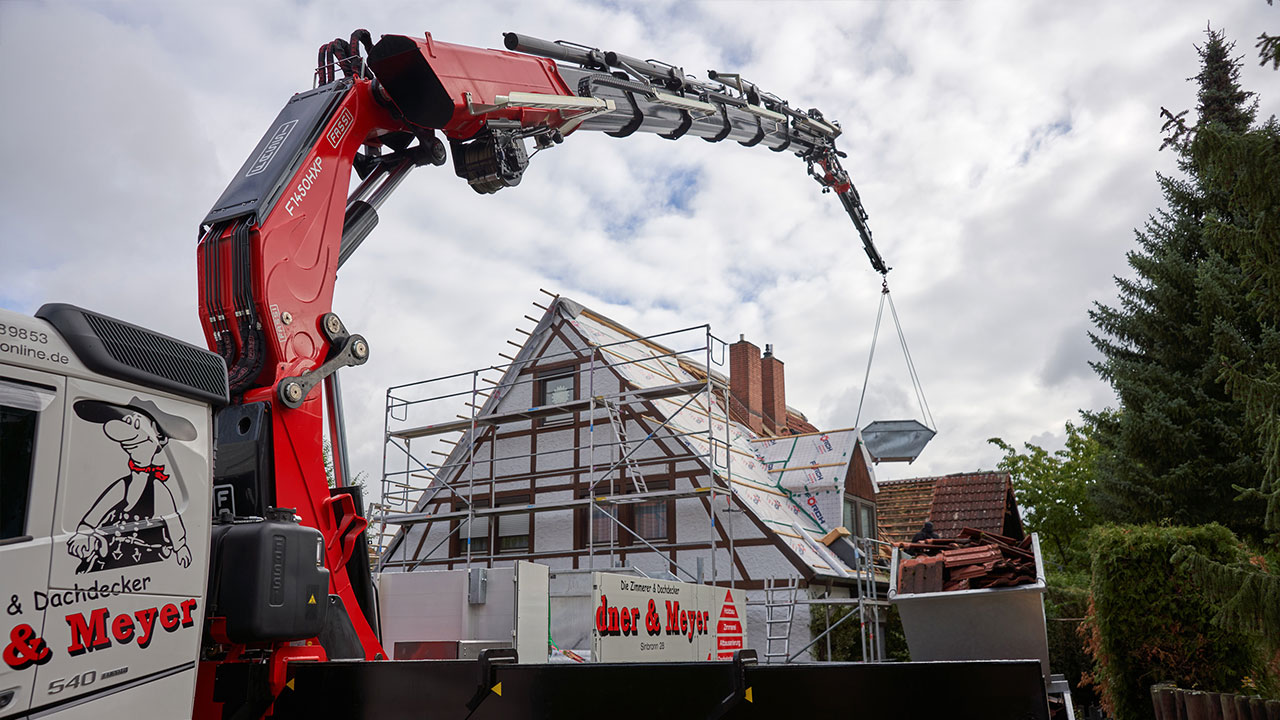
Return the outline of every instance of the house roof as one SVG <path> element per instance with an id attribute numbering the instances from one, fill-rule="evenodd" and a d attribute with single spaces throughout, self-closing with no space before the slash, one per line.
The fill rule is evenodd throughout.
<path id="1" fill-rule="evenodd" d="M 859 438 L 857 429 L 767 437 L 760 437 L 721 406 L 719 397 L 702 390 L 690 402 L 680 396 L 652 401 L 673 434 L 696 454 L 715 459 L 710 469 L 726 483 L 737 498 L 808 573 L 837 578 L 853 577 L 854 572 L 819 541 L 829 530 L 842 522 L 843 481 L 855 456 Z M 547 313 L 563 312 L 567 322 L 595 347 L 606 346 L 602 354 L 625 380 L 638 389 L 705 379 L 705 368 L 672 355 L 672 351 L 651 341 L 627 343 L 641 336 L 561 296 Z M 713 438 L 730 445 L 729 455 L 707 444 L 708 421 Z M 794 420 L 797 427 L 812 427 L 801 417 Z M 789 427 L 795 416 L 789 412 Z"/>
<path id="2" fill-rule="evenodd" d="M 990 472 L 951 475 L 939 478 L 934 487 L 933 500 L 930 516 L 936 533 L 943 537 L 956 537 L 961 529 L 968 527 L 998 534 L 1010 534 L 1006 521 L 1011 512 L 1016 519 L 1017 513 L 1010 474 L 1006 472 Z M 1017 525 L 1017 538 L 1022 536 L 1020 519 Z"/>
<path id="3" fill-rule="evenodd" d="M 925 521 L 933 522 L 935 532 L 941 537 L 955 537 L 965 527 L 1021 538 L 1023 532 L 1010 476 L 1008 472 L 974 472 L 943 476 L 881 481 L 877 499 L 878 533 L 884 542 L 906 542 L 920 529 Z"/>
<path id="4" fill-rule="evenodd" d="M 817 427 L 809 423 L 803 414 L 790 407 L 787 407 L 787 429 L 793 434 L 804 434 L 820 432 Z"/>
<path id="5" fill-rule="evenodd" d="M 856 428 L 819 433 L 799 412 L 788 407 L 788 427 L 795 434 L 760 437 L 721 405 L 721 389 L 728 388 L 728 378 L 691 358 L 681 355 L 569 299 L 559 296 L 548 308 L 476 415 L 500 424 L 506 416 L 526 416 L 541 408 L 511 407 L 507 399 L 521 370 L 538 361 L 542 349 L 554 336 L 562 339 L 576 334 L 562 331 L 569 327 L 609 365 L 628 393 L 649 390 L 645 404 L 653 409 L 669 438 L 686 446 L 728 487 L 784 554 L 803 574 L 839 580 L 856 574 L 819 540 L 842 521 L 843 488 L 854 458 L 861 455 L 869 468 L 870 462 Z M 462 468 L 478 434 L 468 427 L 453 446 L 444 467 Z M 434 481 L 415 506 L 420 512 L 447 483 Z M 387 550 L 392 552 L 406 535 L 403 529 Z M 716 392 L 697 387 L 709 379 Z M 681 392 L 664 392 L 675 387 Z"/>

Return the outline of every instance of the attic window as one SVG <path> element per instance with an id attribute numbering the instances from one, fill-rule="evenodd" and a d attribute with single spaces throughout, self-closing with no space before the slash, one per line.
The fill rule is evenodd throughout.
<path id="1" fill-rule="evenodd" d="M 535 385 L 537 393 L 537 401 L 540 406 L 557 405 L 572 402 L 575 398 L 575 368 L 569 367 L 546 371 L 537 375 Z M 543 418 L 537 422 L 538 425 L 545 426 L 568 424 L 573 421 L 572 415 L 560 414 L 551 417 Z"/>
<path id="2" fill-rule="evenodd" d="M 561 373 L 554 376 L 540 378 L 541 388 L 541 405 L 563 404 L 574 400 L 574 374 L 570 373 Z"/>
<path id="3" fill-rule="evenodd" d="M 876 509 L 874 504 L 860 500 L 855 497 L 846 495 L 843 502 L 843 525 L 855 536 L 875 539 L 877 535 Z"/>

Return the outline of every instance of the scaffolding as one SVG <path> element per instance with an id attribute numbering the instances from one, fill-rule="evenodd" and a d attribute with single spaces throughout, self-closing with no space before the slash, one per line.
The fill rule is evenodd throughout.
<path id="1" fill-rule="evenodd" d="M 415 570 L 427 565 L 471 566 L 566 555 L 564 551 L 503 550 L 488 525 L 514 515 L 528 514 L 531 531 L 536 514 L 566 510 L 586 513 L 585 547 L 586 571 L 623 569 L 619 555 L 651 551 L 668 564 L 664 571 L 674 579 L 733 586 L 739 581 L 732 522 L 722 522 L 723 537 L 717 536 L 717 507 L 728 513 L 750 512 L 728 485 L 732 463 L 755 459 L 732 445 L 726 344 L 704 324 L 644 337 L 628 332 L 625 340 L 548 350 L 550 312 L 529 330 L 518 329 L 526 342 L 507 342 L 519 350 L 514 356 L 498 353 L 507 362 L 388 388 L 385 401 L 383 467 L 380 497 L 369 508 L 371 546 L 379 570 Z M 873 540 L 861 539 L 852 598 L 801 598 L 794 581 L 767 593 L 770 636 L 788 634 L 795 605 L 856 605 L 860 624 L 864 659 L 882 659 L 875 629 L 880 628 L 877 573 Z M 690 498 L 706 498 L 707 541 L 650 542 L 623 519 L 622 506 Z M 547 379 L 546 369 L 567 368 L 575 378 L 574 396 L 540 404 L 540 384 Z M 557 447 L 501 442 L 500 434 L 513 428 L 546 434 L 568 432 L 574 441 Z M 586 495 L 553 499 L 538 496 L 537 482 L 580 474 Z M 645 477 L 658 469 L 696 466 L 688 487 L 678 488 L 676 472 L 669 488 L 652 487 Z M 504 506 L 496 502 L 499 483 L 527 482 L 531 502 Z M 829 628 L 794 654 L 782 637 L 770 637 L 771 661 L 792 662 L 835 628 Z M 635 363 L 662 380 L 644 387 L 628 381 L 616 369 Z M 671 420 L 684 411 L 702 415 L 697 432 L 672 426 Z M 397 536 L 407 540 L 413 527 L 422 527 L 422 541 L 414 548 L 391 545 Z M 551 469 L 539 469 L 533 459 L 564 458 Z M 482 522 L 488 541 L 478 548 L 473 530 Z M 430 527 L 443 522 L 449 530 L 427 542 Z M 728 551 L 728 571 L 718 568 L 717 551 Z M 667 450 L 656 457 L 643 451 L 658 442 Z M 457 536 L 456 552 L 436 553 Z M 597 538 L 597 521 L 610 528 L 604 539 Z M 675 408 L 664 413 L 654 410 L 660 400 Z M 447 498 L 452 509 L 432 510 Z M 676 511 L 666 518 L 672 524 L 682 515 Z M 790 609 L 775 606 L 785 596 Z M 694 568 L 684 565 L 694 555 Z"/>
<path id="2" fill-rule="evenodd" d="M 726 366 L 727 344 L 712 334 L 707 324 L 654 335 L 534 355 L 534 343 L 508 343 L 525 349 L 516 357 L 502 355 L 508 362 L 389 388 L 386 397 L 381 497 L 370 506 L 371 537 L 379 568 L 411 569 L 445 560 L 435 552 L 457 534 L 491 518 L 577 509 L 587 512 L 586 554 L 592 569 L 617 567 L 623 533 L 630 540 L 629 554 L 646 548 L 665 558 L 674 573 L 693 582 L 735 582 L 732 524 L 726 525 L 727 547 L 716 538 L 716 500 L 730 506 L 737 501 L 724 479 L 737 452 L 729 442 L 728 385 L 716 368 Z M 695 570 L 676 561 L 676 553 L 695 549 L 686 542 L 660 548 L 624 522 L 617 509 L 625 505 L 688 498 L 708 498 L 708 541 L 700 544 L 709 556 L 710 578 L 703 577 L 701 557 Z M 499 483 L 562 477 L 581 472 L 588 486 L 587 496 L 547 501 L 530 488 L 533 503 L 499 506 L 494 495 Z M 503 398 L 538 397 L 539 369 L 568 363 L 575 367 L 576 398 L 542 405 L 501 403 Z M 525 451 L 506 451 L 515 444 L 500 442 L 497 432 L 517 425 L 549 433 L 569 428 L 574 441 L 567 446 Z M 423 552 L 422 546 L 393 561 L 389 547 L 399 528 L 450 522 L 450 531 Z M 677 363 L 690 377 L 647 387 L 631 386 L 615 372 L 620 365 L 643 364 L 658 370 L 662 362 Z M 459 536 L 462 555 L 451 560 L 469 567 L 474 563 L 540 559 L 546 552 L 501 552 L 494 542 L 479 550 Z M 699 481 L 688 488 L 650 489 L 645 480 L 646 471 L 692 464 L 702 468 Z M 701 432 L 680 431 L 651 409 L 658 399 L 678 402 L 677 413 L 688 410 L 705 416 Z M 570 460 L 556 469 L 510 472 L 511 464 L 560 456 Z M 447 512 L 428 511 L 441 492 L 464 506 Z M 729 551 L 730 569 L 723 579 L 715 557 L 717 548 Z M 668 451 L 658 458 L 643 456 L 643 448 L 661 440 Z M 608 541 L 598 541 L 595 522 L 609 523 Z M 540 327 L 520 333 L 530 337 L 545 330 Z M 459 406 L 468 408 L 467 415 L 455 414 Z"/>
<path id="3" fill-rule="evenodd" d="M 833 658 L 832 633 L 838 627 L 854 617 L 858 622 L 862 662 L 882 662 L 886 660 L 886 643 L 884 624 L 888 617 L 879 611 L 890 608 L 890 603 L 880 597 L 876 585 L 881 580 L 888 581 L 890 568 L 881 551 L 892 545 L 872 538 L 852 537 L 856 555 L 855 568 L 857 579 L 853 594 L 847 598 L 832 597 L 830 586 L 820 598 L 800 598 L 794 583 L 770 578 L 766 585 L 764 599 L 746 604 L 763 607 L 765 612 L 766 634 L 763 658 L 766 663 L 791 663 L 820 642 L 825 641 L 826 658 L 829 662 Z M 823 631 L 816 635 L 803 647 L 794 653 L 790 651 L 790 628 L 797 604 L 822 608 L 824 616 Z M 832 606 L 853 608 L 836 622 L 831 623 L 830 610 Z"/>

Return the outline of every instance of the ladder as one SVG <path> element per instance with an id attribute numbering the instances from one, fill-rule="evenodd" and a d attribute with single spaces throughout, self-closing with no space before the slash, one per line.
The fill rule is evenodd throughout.
<path id="1" fill-rule="evenodd" d="M 774 663 L 779 657 L 784 664 L 789 658 L 789 644 L 798 588 L 798 577 L 792 576 L 781 580 L 771 577 L 766 580 L 765 594 L 766 628 L 766 643 L 764 658 L 766 663 Z"/>
<path id="2" fill-rule="evenodd" d="M 398 530 L 398 526 L 390 525 L 387 521 L 387 513 L 391 508 L 385 503 L 370 503 L 368 511 L 369 526 L 368 530 L 370 539 L 369 551 L 372 565 L 376 568 L 382 555 Z"/>
<path id="3" fill-rule="evenodd" d="M 648 492 L 647 485 L 636 461 L 632 454 L 630 444 L 625 431 L 625 422 L 622 420 L 618 404 L 602 397 L 597 397 L 596 401 L 605 408 L 618 443 L 621 462 L 624 462 L 632 480 L 639 492 Z"/>
<path id="4" fill-rule="evenodd" d="M 882 654 L 884 640 L 876 635 L 883 631 L 879 609 L 886 603 L 879 598 L 876 588 L 875 573 L 877 569 L 875 562 L 876 543 L 868 538 L 855 538 L 855 559 L 854 568 L 857 579 L 857 611 L 859 615 L 861 649 L 863 662 L 880 662 L 884 660 Z"/>

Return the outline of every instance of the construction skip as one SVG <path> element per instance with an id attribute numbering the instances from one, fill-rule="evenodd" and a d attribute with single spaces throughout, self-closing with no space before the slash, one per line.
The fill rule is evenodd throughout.
<path id="1" fill-rule="evenodd" d="M 595 609 L 591 635 L 593 660 L 601 662 L 671 662 L 732 659 L 733 652 L 745 646 L 745 591 L 727 588 L 608 573 L 594 573 L 593 578 L 593 605 Z"/>
<path id="2" fill-rule="evenodd" d="M 1046 691 L 1061 708 L 1060 718 L 1075 719 L 1069 684 L 1062 675 L 1051 675 L 1043 599 L 1048 589 L 1038 536 L 1034 533 L 1028 537 L 1029 567 L 1034 569 L 1034 576 L 1008 586 L 970 587 L 966 579 L 961 589 L 943 590 L 943 572 L 955 576 L 962 567 L 943 568 L 951 564 L 944 555 L 934 556 L 937 561 L 929 572 L 936 572 L 936 578 L 917 584 L 905 582 L 903 561 L 909 558 L 900 545 L 893 548 L 889 598 L 899 611 L 913 662 L 1034 659 L 1038 662 Z M 984 546 L 996 556 L 997 545 L 1009 545 L 1009 538 L 965 529 L 961 534 L 980 542 L 991 538 L 996 544 Z M 1000 561 L 992 561 L 983 569 L 992 570 Z M 941 543 L 957 542 L 952 540 L 940 539 L 926 542 Z"/>
<path id="3" fill-rule="evenodd" d="M 494 648 L 516 648 L 523 663 L 546 663 L 549 620 L 548 568 L 544 565 L 519 560 L 512 568 L 474 568 L 456 570 L 408 573 L 383 573 L 378 577 L 382 641 L 397 660 L 451 659 L 476 659 L 483 650 Z"/>

